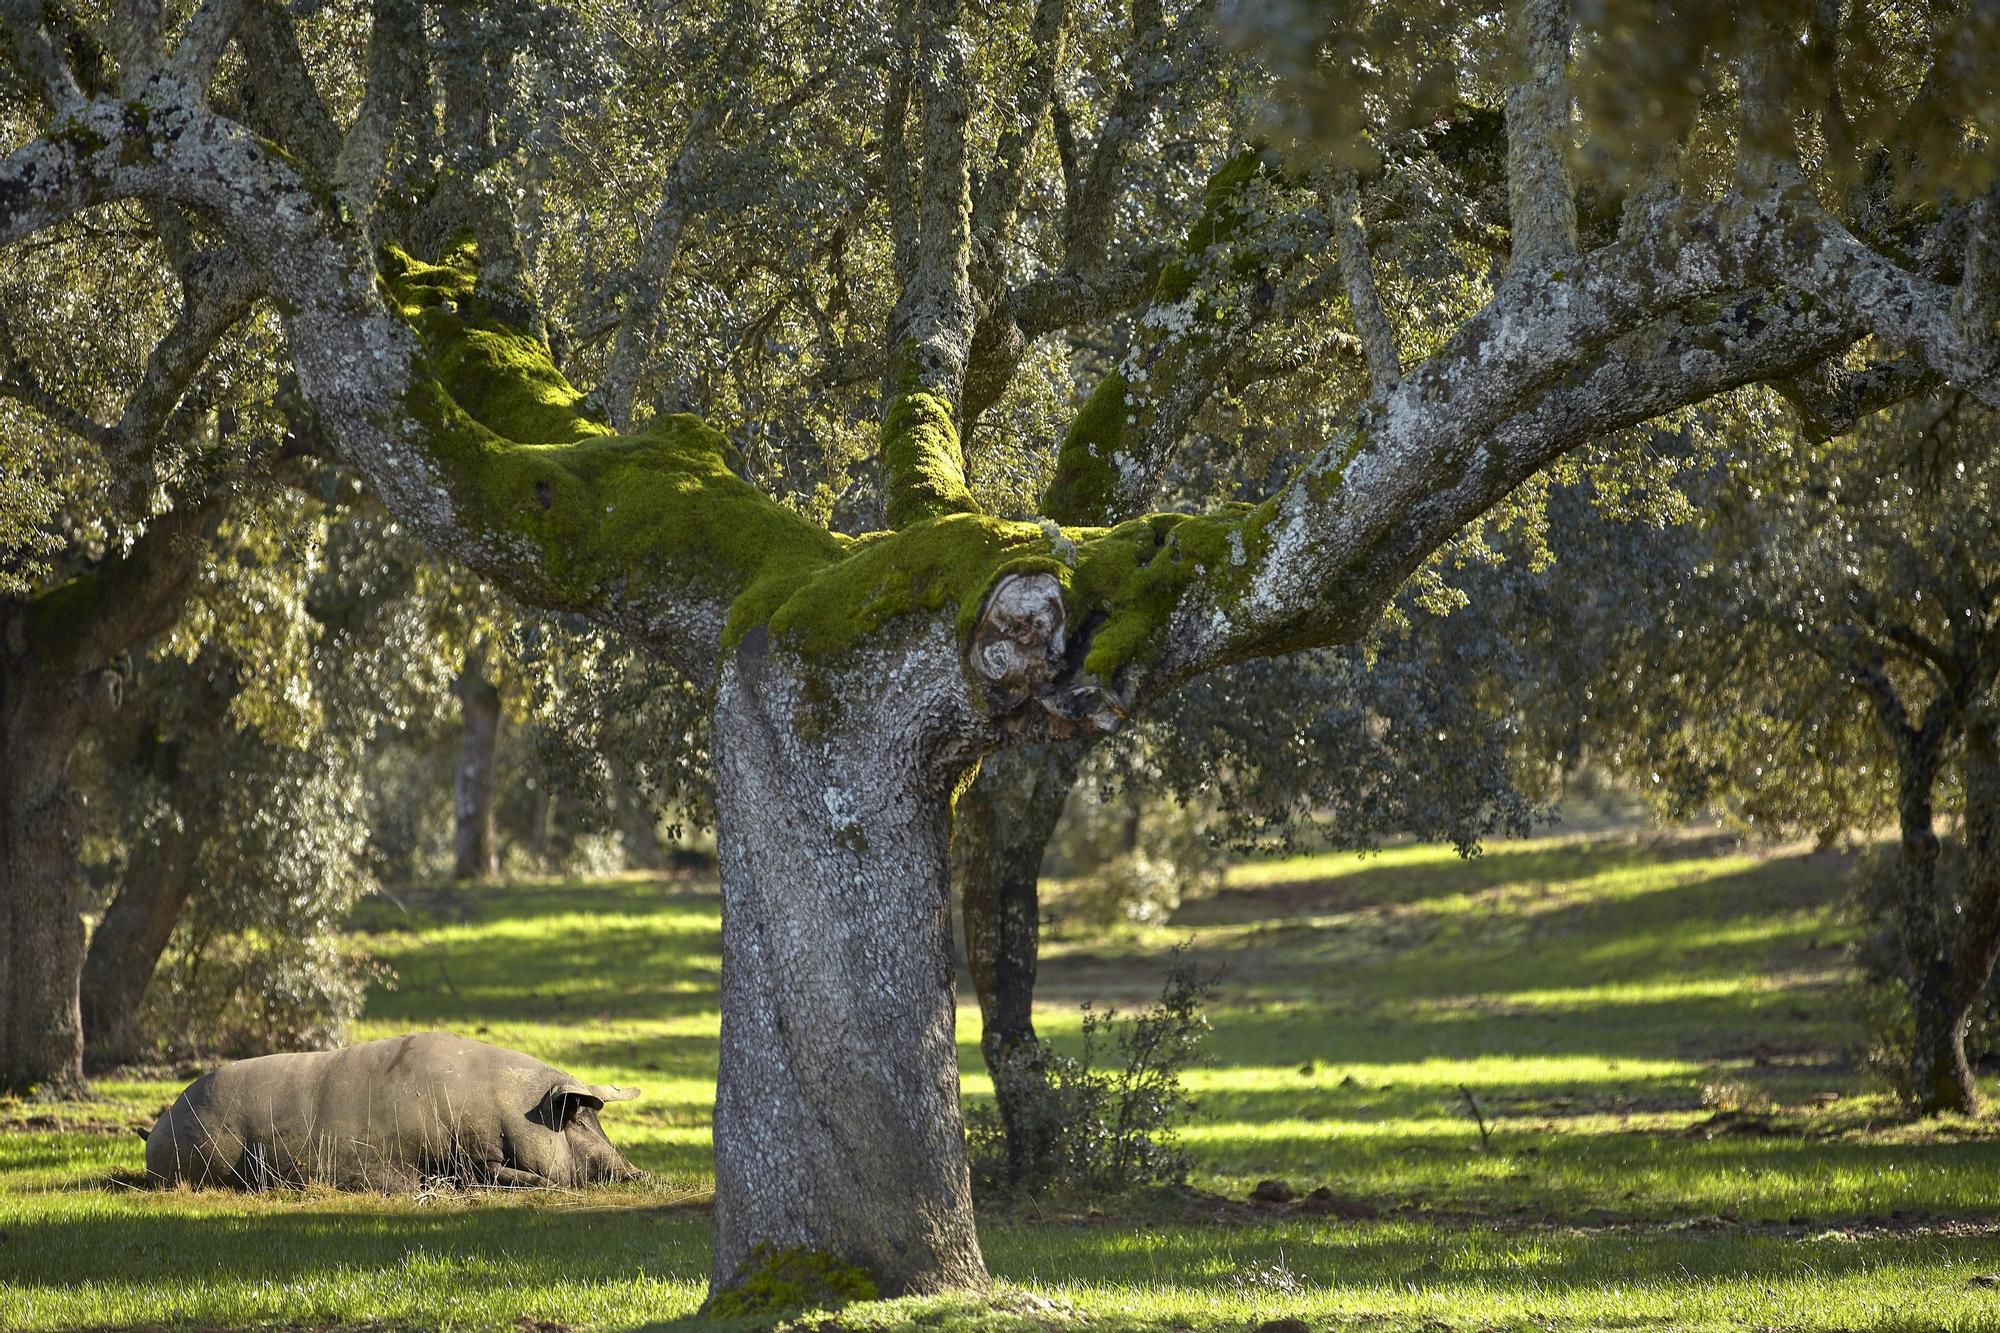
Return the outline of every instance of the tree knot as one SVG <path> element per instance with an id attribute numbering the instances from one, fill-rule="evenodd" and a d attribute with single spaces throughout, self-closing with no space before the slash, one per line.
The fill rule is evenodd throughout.
<path id="1" fill-rule="evenodd" d="M 1061 584 L 1053 574 L 1039 573 L 1007 574 L 990 590 L 973 634 L 970 656 L 973 670 L 984 686 L 996 720 L 1011 734 L 1049 740 L 1116 729 L 1125 713 L 1110 690 L 1083 674 L 1071 660 Z"/>

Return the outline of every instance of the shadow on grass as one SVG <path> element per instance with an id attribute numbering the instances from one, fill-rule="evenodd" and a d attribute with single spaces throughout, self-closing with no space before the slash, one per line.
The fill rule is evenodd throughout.
<path id="1" fill-rule="evenodd" d="M 155 1208 L 109 1215 L 19 1219 L 9 1223 L 7 1244 L 0 1246 L 0 1285 L 31 1282 L 52 1287 L 89 1287 L 117 1277 L 199 1272 L 209 1281 L 284 1282 L 336 1270 L 404 1270 L 418 1254 L 430 1260 L 505 1261 L 504 1284 L 530 1293 L 537 1284 L 558 1281 L 619 1281 L 639 1275 L 686 1282 L 706 1278 L 712 1228 L 706 1205 L 442 1206 L 421 1212 L 326 1209 L 282 1202 L 244 1212 L 183 1213 L 167 1210 L 184 1201 L 158 1195 Z M 485 1281 L 473 1272 L 451 1280 Z"/>
<path id="2" fill-rule="evenodd" d="M 1243 1260 L 1281 1249 L 1285 1265 L 1307 1281 L 1357 1289 L 1434 1285 L 1551 1296 L 1618 1285 L 1826 1278 L 1864 1274 L 1890 1264 L 2000 1256 L 2000 1237 L 1877 1234 L 1838 1244 L 1802 1245 L 1799 1237 L 1738 1228 L 1658 1228 L 1656 1243 L 1640 1244 L 1627 1232 L 1505 1231 L 1468 1223 L 1440 1231 L 1416 1222 L 1291 1221 L 1228 1228 L 1161 1223 L 1027 1224 L 1009 1221 L 982 1228 L 982 1245 L 995 1276 L 1054 1288 L 1074 1284 L 1228 1290 Z M 560 1208 L 497 1206 L 419 1214 L 273 1209 L 247 1214 L 160 1214 L 16 1221 L 0 1254 L 0 1283 L 76 1290 L 151 1274 L 200 1273 L 210 1288 L 300 1281 L 335 1270 L 357 1280 L 419 1268 L 463 1291 L 518 1291 L 525 1300 L 547 1283 L 614 1284 L 640 1278 L 699 1284 L 707 1273 L 710 1219 L 701 1208 L 648 1206 Z"/>

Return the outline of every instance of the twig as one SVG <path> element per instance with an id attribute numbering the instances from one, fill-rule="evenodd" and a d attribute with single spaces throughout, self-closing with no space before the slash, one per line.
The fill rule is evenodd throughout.
<path id="1" fill-rule="evenodd" d="M 1480 1136 L 1482 1151 L 1490 1148 L 1491 1131 L 1473 1094 L 1467 1086 L 1461 1083 L 1459 1089 L 1476 1121 Z"/>

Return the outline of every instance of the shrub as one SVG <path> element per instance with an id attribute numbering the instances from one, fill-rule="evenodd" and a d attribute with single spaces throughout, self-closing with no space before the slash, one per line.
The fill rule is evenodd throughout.
<path id="1" fill-rule="evenodd" d="M 1045 1043 L 1011 1052 L 995 1075 L 1020 1089 L 1017 1108 L 1033 1150 L 1012 1180 L 1006 1130 L 997 1104 L 974 1105 L 967 1115 L 968 1148 L 975 1182 L 984 1189 L 1019 1188 L 1114 1192 L 1149 1184 L 1184 1182 L 1191 1162 L 1179 1143 L 1177 1130 L 1194 1108 L 1183 1084 L 1183 1073 L 1197 1059 L 1208 1022 L 1203 1008 L 1214 995 L 1216 977 L 1197 970 L 1183 947 L 1177 950 L 1160 998 L 1149 1010 L 1124 1020 L 1113 1010 L 1084 1009 L 1081 1051 L 1069 1057 Z"/>

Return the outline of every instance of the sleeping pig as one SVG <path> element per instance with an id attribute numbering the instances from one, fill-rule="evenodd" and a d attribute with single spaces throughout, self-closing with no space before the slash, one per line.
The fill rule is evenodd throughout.
<path id="1" fill-rule="evenodd" d="M 633 1099 L 638 1090 L 586 1083 L 524 1054 L 438 1031 L 374 1041 L 331 1052 L 270 1055 L 230 1064 L 205 1075 L 184 1090 L 147 1136 L 146 1166 L 154 1184 L 228 1185 L 251 1189 L 315 1183 L 356 1190 L 410 1191 L 427 1180 L 524 1187 L 579 1186 L 641 1175 L 606 1139 L 595 1114 L 607 1102 Z"/>

